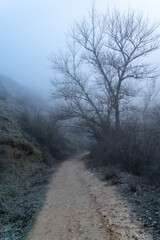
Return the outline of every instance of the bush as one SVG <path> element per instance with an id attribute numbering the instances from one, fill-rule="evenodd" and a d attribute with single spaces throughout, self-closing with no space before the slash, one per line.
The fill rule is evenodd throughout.
<path id="1" fill-rule="evenodd" d="M 160 132 L 158 128 L 156 123 L 152 121 L 148 123 L 145 127 L 141 124 L 135 126 L 132 121 L 131 124 L 123 124 L 120 132 L 116 133 L 113 129 L 109 134 L 104 134 L 99 142 L 94 147 L 91 152 L 91 156 L 94 160 L 94 165 L 99 166 L 114 165 L 118 165 L 121 169 L 138 176 L 145 176 L 155 181 L 160 181 Z"/>
<path id="2" fill-rule="evenodd" d="M 31 135 L 40 144 L 43 154 L 44 160 L 49 166 L 53 160 L 53 162 L 55 161 L 54 157 L 60 160 L 64 158 L 69 155 L 72 151 L 72 149 L 69 142 L 61 132 L 60 126 L 59 125 L 57 121 L 54 117 L 52 113 L 52 115 L 43 115 L 41 112 L 31 113 L 25 109 L 23 113 L 21 116 L 21 125 L 25 133 Z M 52 161 L 51 161 L 51 157 L 50 154 L 52 155 Z M 45 152 L 48 151 L 48 153 Z"/>

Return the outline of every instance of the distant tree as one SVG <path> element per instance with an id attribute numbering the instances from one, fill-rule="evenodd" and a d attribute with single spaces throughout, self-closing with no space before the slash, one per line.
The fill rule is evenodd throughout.
<path id="1" fill-rule="evenodd" d="M 50 57 L 53 69 L 60 73 L 60 77 L 53 80 L 53 84 L 56 91 L 56 97 L 63 98 L 66 102 L 63 107 L 64 116 L 69 116 L 81 118 L 94 135 L 107 129 L 110 124 L 110 120 L 114 113 L 115 128 L 117 132 L 120 130 L 120 113 L 124 108 L 125 104 L 137 94 L 137 85 L 139 81 L 154 79 L 157 77 L 156 69 L 148 62 L 148 56 L 159 48 L 159 35 L 157 31 L 159 24 L 155 23 L 151 25 L 148 20 L 143 19 L 142 15 L 139 15 L 132 11 L 121 13 L 115 9 L 111 14 L 109 11 L 104 15 L 98 14 L 94 6 L 90 10 L 87 18 L 80 23 L 76 23 L 73 27 L 68 39 L 67 44 L 68 49 L 67 53 L 60 53 L 58 56 L 54 54 Z"/>

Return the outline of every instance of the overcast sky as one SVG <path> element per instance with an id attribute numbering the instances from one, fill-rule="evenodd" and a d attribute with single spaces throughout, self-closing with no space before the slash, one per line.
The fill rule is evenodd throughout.
<path id="1" fill-rule="evenodd" d="M 49 88 L 49 79 L 53 74 L 50 68 L 50 64 L 47 58 L 53 50 L 55 53 L 59 47 L 64 46 L 67 29 L 71 26 L 74 20 L 78 20 L 85 16 L 88 8 L 91 4 L 91 0 L 13 0 L 0 0 L 0 74 L 3 74 L 13 78 L 19 82 L 38 88 Z M 160 0 L 97 0 L 96 2 L 97 8 L 101 11 L 105 11 L 105 9 L 115 7 L 124 10 L 129 7 L 137 10 L 141 12 L 145 15 L 149 15 L 151 19 L 160 19 Z M 157 61 L 160 62 L 160 56 L 156 55 Z"/>

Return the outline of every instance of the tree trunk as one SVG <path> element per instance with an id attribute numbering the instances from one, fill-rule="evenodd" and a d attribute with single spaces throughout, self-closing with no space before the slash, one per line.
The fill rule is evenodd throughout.
<path id="1" fill-rule="evenodd" d="M 120 105 L 116 104 L 115 111 L 115 122 L 116 120 L 115 124 L 116 132 L 119 132 L 120 130 L 120 117 L 119 106 Z"/>

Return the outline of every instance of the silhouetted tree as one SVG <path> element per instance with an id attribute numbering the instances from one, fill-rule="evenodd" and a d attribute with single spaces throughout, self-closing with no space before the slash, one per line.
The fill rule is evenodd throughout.
<path id="1" fill-rule="evenodd" d="M 50 58 L 53 69 L 59 72 L 61 76 L 52 82 L 57 92 L 53 95 L 66 100 L 63 108 L 63 112 L 65 116 L 77 117 L 82 119 L 89 129 L 93 132 L 95 136 L 106 129 L 110 126 L 110 119 L 114 117 L 116 131 L 119 132 L 120 128 L 120 112 L 124 110 L 124 106 L 131 99 L 136 96 L 139 81 L 154 79 L 157 77 L 156 70 L 148 61 L 148 56 L 153 52 L 159 48 L 159 34 L 157 34 L 157 29 L 159 25 L 155 23 L 151 25 L 148 20 L 143 19 L 142 15 L 139 15 L 132 11 L 128 11 L 124 13 L 114 10 L 111 14 L 109 11 L 104 15 L 98 14 L 94 6 L 90 10 L 87 18 L 80 23 L 76 23 L 73 27 L 68 39 L 67 44 L 68 49 L 66 53 L 57 55 L 53 54 Z"/>

